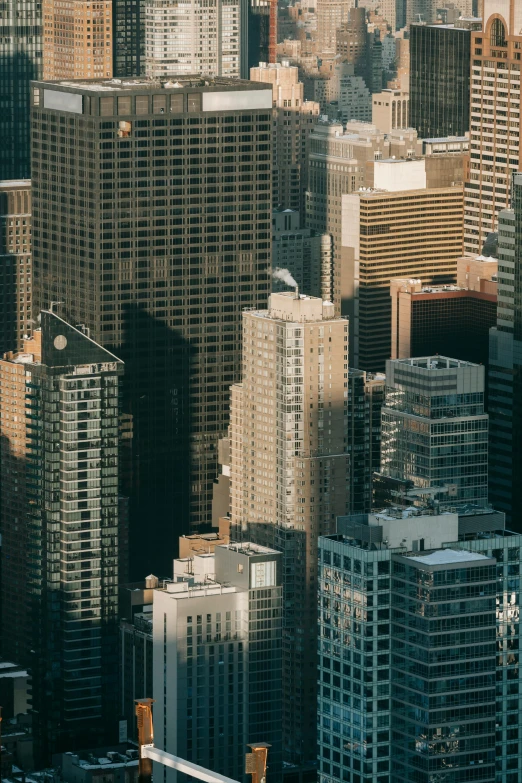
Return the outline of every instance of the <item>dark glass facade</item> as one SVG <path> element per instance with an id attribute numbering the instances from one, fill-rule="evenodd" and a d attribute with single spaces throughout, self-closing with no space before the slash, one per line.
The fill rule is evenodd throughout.
<path id="1" fill-rule="evenodd" d="M 410 125 L 417 130 L 420 138 L 434 138 L 452 136 L 462 136 L 470 130 L 470 55 L 471 31 L 449 25 L 413 25 L 410 30 Z"/>
<path id="2" fill-rule="evenodd" d="M 512 209 L 499 212 L 499 248 L 497 325 L 490 333 L 489 398 L 490 429 L 489 464 L 489 487 L 490 499 L 495 507 L 505 512 L 510 525 L 517 531 L 522 531 L 522 504 L 519 485 L 522 472 L 522 414 L 520 402 L 522 396 L 522 176 L 514 173 L 512 185 Z"/>
<path id="3" fill-rule="evenodd" d="M 366 373 L 362 370 L 350 369 L 348 375 L 348 403 L 347 407 L 348 425 L 348 444 L 350 479 L 349 503 L 350 513 L 367 513 L 371 510 L 372 488 L 372 474 L 380 469 L 381 443 L 381 410 L 385 393 L 385 376 Z"/>
<path id="4" fill-rule="evenodd" d="M 469 781 L 488 783 L 495 779 L 496 645 L 496 564 L 494 559 L 483 558 L 455 564 L 442 551 L 430 557 L 394 557 L 392 561 L 391 610 L 391 783 L 429 783 L 438 779 L 450 783 Z"/>
<path id="5" fill-rule="evenodd" d="M 198 79 L 187 79 L 181 89 L 157 86 L 145 80 L 122 85 L 89 83 L 72 87 L 41 83 L 33 88 L 38 104 L 33 107 L 33 230 L 34 286 L 38 302 L 61 301 L 74 322 L 86 323 L 97 340 L 126 357 L 126 373 L 123 388 L 124 464 L 123 494 L 130 498 L 131 579 L 149 571 L 161 575 L 170 574 L 172 557 L 176 555 L 179 534 L 211 521 L 212 489 L 217 472 L 217 440 L 227 431 L 229 386 L 239 380 L 241 369 L 241 314 L 245 307 L 266 307 L 271 259 L 271 87 L 237 80 L 214 79 L 207 87 Z M 44 108 L 51 100 L 69 105 L 65 110 Z M 230 108 L 220 112 L 224 100 Z"/>
<path id="6" fill-rule="evenodd" d="M 145 0 L 114 0 L 112 9 L 113 21 L 113 72 L 115 77 L 129 77 L 145 75 Z"/>
<path id="7" fill-rule="evenodd" d="M 0 35 L 0 180 L 28 178 L 30 174 L 30 105 L 29 101 L 31 80 L 41 78 L 43 73 L 42 38 L 42 3 L 35 0 L 8 0 L 1 3 Z"/>
<path id="8" fill-rule="evenodd" d="M 444 292 L 439 295 L 412 296 L 411 325 L 411 356 L 439 355 L 449 355 L 462 360 L 487 365 L 489 348 L 489 330 L 496 322 L 497 303 L 494 296 L 464 290 L 460 292 Z"/>
<path id="9" fill-rule="evenodd" d="M 455 521 L 454 535 L 459 539 L 431 552 L 411 551 L 412 544 L 422 545 L 424 539 L 411 542 L 407 531 L 428 535 L 445 517 L 419 519 L 415 528 L 403 527 L 397 508 L 387 523 L 362 515 L 338 519 L 338 535 L 319 538 L 318 774 L 320 783 L 426 783 L 443 782 L 519 783 L 522 772 L 522 736 L 519 724 L 520 674 L 520 643 L 518 630 L 521 537 L 505 529 L 488 531 L 486 522 L 480 533 L 463 533 L 462 517 Z M 403 546 L 393 549 L 379 525 L 391 523 L 400 526 Z"/>

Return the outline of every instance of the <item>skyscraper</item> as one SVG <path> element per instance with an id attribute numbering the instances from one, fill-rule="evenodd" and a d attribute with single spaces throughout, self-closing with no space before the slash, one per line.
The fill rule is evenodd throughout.
<path id="1" fill-rule="evenodd" d="M 372 372 L 383 372 L 385 361 L 391 356 L 391 313 L 390 280 L 395 277 L 415 277 L 427 284 L 447 284 L 456 281 L 456 260 L 462 253 L 463 186 L 440 188 L 426 188 L 424 161 L 406 161 L 390 160 L 375 163 L 375 178 L 390 190 L 364 190 L 342 196 L 342 244 L 339 263 L 334 264 L 334 300 L 341 303 L 341 312 L 350 318 L 350 362 L 352 366 Z"/>
<path id="2" fill-rule="evenodd" d="M 0 341 L 0 357 L 6 351 L 22 347 L 23 336 L 31 330 L 32 272 L 31 203 L 30 180 L 0 182 Z"/>
<path id="3" fill-rule="evenodd" d="M 299 81 L 298 68 L 286 62 L 280 63 L 262 63 L 250 69 L 250 77 L 252 81 L 273 84 L 273 168 L 272 183 L 273 203 L 274 209 L 287 209 L 304 211 L 308 169 L 307 164 L 310 134 L 319 117 L 320 107 L 318 103 L 304 100 L 304 84 Z"/>
<path id="4" fill-rule="evenodd" d="M 466 20 L 452 25 L 431 24 L 427 25 L 413 24 L 410 29 L 410 122 L 421 138 L 432 138 L 452 136 L 462 136 L 470 131 L 470 71 L 472 30 L 479 30 L 481 26 L 480 19 L 470 23 Z"/>
<path id="5" fill-rule="evenodd" d="M 490 499 L 495 506 L 506 513 L 509 522 L 515 529 L 520 530 L 521 500 L 519 496 L 519 484 L 522 467 L 522 421 L 520 408 L 522 373 L 522 309 L 521 286 L 522 279 L 521 256 L 522 228 L 522 174 L 514 174 L 512 184 L 512 209 L 500 211 L 499 220 L 499 255 L 497 323 L 490 333 L 489 398 L 489 412 L 491 420 L 489 478 Z"/>
<path id="6" fill-rule="evenodd" d="M 113 73 L 115 77 L 136 77 L 143 76 L 145 72 L 145 0 L 113 0 L 112 7 L 113 29 Z"/>
<path id="7" fill-rule="evenodd" d="M 265 85 L 226 79 L 203 81 L 190 77 L 177 83 L 142 80 L 34 84 L 33 89 L 33 155 L 34 171 L 33 190 L 35 297 L 39 303 L 64 302 L 64 309 L 90 328 L 94 337 L 126 358 L 126 372 L 123 388 L 123 412 L 127 424 L 123 492 L 130 497 L 130 533 L 135 557 L 133 573 L 169 574 L 179 535 L 194 524 L 211 522 L 212 485 L 217 472 L 217 442 L 228 426 L 229 388 L 241 375 L 241 310 L 265 305 L 270 285 L 271 243 L 271 124 L 272 90 Z M 68 149 L 67 166 L 59 173 L 58 162 L 48 159 L 47 145 L 60 143 Z M 60 193 L 51 177 L 60 176 Z M 149 534 L 142 538 L 144 518 Z"/>
<path id="8" fill-rule="evenodd" d="M 155 706 L 156 746 L 235 780 L 246 781 L 244 763 L 246 743 L 265 742 L 270 744 L 269 759 L 270 775 L 275 783 L 280 783 L 282 775 L 281 742 L 281 696 L 282 571 L 280 552 L 247 542 L 216 547 L 213 553 L 174 562 L 174 581 L 154 593 L 153 610 L 153 674 Z M 185 775 L 159 766 L 154 775 L 169 783 L 186 779 Z"/>
<path id="9" fill-rule="evenodd" d="M 2 594 L 3 654 L 32 669 L 32 701 L 39 762 L 47 761 L 55 751 L 106 741 L 117 734 L 117 659 L 118 522 L 118 389 L 123 366 L 120 360 L 50 311 L 41 312 L 41 325 L 24 344 L 22 352 L 7 353 L 0 363 L 1 456 Z"/>
<path id="10" fill-rule="evenodd" d="M 494 0 L 483 0 L 483 29 L 472 34 L 470 171 L 465 193 L 465 251 L 470 252 L 481 252 L 483 244 L 489 233 L 496 230 L 498 222 L 498 213 L 509 205 L 509 194 L 512 174 L 520 170 L 520 48 L 522 44 L 520 6 L 513 0 L 504 0 L 501 6 Z"/>
<path id="11" fill-rule="evenodd" d="M 467 778 L 481 782 L 516 783 L 521 773 L 520 739 L 517 724 L 520 671 L 517 662 L 514 616 L 518 616 L 518 594 L 507 585 L 519 582 L 521 537 L 497 524 L 490 527 L 492 514 L 475 515 L 473 530 L 456 514 L 409 508 L 338 520 L 338 534 L 320 539 L 320 678 L 319 719 L 322 729 L 319 752 L 319 780 L 408 783 L 456 782 Z"/>
<path id="12" fill-rule="evenodd" d="M 210 76 L 236 77 L 245 76 L 246 64 L 242 66 L 242 57 L 246 56 L 248 0 L 217 0 L 209 4 L 202 0 L 186 3 L 173 3 L 168 0 L 144 0 L 145 74 L 150 77 L 176 77 L 191 74 Z"/>
<path id="13" fill-rule="evenodd" d="M 284 597 L 283 618 L 283 747 L 285 761 L 304 766 L 314 760 L 316 735 L 316 690 L 314 674 L 316 663 L 316 598 L 317 538 L 323 532 L 331 532 L 336 516 L 349 506 L 349 491 L 346 406 L 348 383 L 347 349 L 348 324 L 345 319 L 335 317 L 333 305 L 318 298 L 298 296 L 293 292 L 271 294 L 268 310 L 248 311 L 243 315 L 243 381 L 232 388 L 230 433 L 231 445 L 231 520 L 249 539 L 265 543 L 282 552 Z"/>
<path id="14" fill-rule="evenodd" d="M 111 77 L 113 68 L 113 33 L 112 4 L 111 0 L 100 0 L 96 2 L 89 0 L 42 0 L 44 51 L 43 74 L 44 80 L 98 78 Z"/>
<path id="15" fill-rule="evenodd" d="M 336 41 L 337 39 L 337 31 L 341 28 L 342 24 L 348 21 L 348 15 L 350 10 L 355 4 L 354 0 L 317 0 L 316 4 L 317 26 L 317 46 L 318 54 L 323 58 L 334 57 L 337 51 Z"/>
<path id="16" fill-rule="evenodd" d="M 452 357 L 488 366 L 489 329 L 496 324 L 497 300 L 497 282 L 485 278 L 481 280 L 481 286 L 476 289 L 470 288 L 457 279 L 457 285 L 437 287 L 422 285 L 421 280 L 409 279 L 392 279 L 390 288 L 391 300 L 391 358 L 395 359 L 438 354 L 446 355 L 451 352 Z M 497 262 L 492 259 L 488 262 L 477 261 L 477 266 L 481 264 L 486 267 L 483 275 L 497 269 Z M 457 260 L 465 262 L 465 258 Z"/>
<path id="17" fill-rule="evenodd" d="M 381 474 L 386 477 L 411 482 L 418 488 L 448 487 L 446 501 L 453 506 L 471 503 L 478 506 L 487 506 L 488 420 L 484 407 L 485 367 L 441 356 L 430 356 L 418 358 L 391 360 L 386 362 L 386 395 L 382 410 L 381 457 Z"/>
<path id="18" fill-rule="evenodd" d="M 0 46 L 0 181 L 26 178 L 30 177 L 30 120 L 29 85 L 31 80 L 41 78 L 43 65 L 42 50 L 42 14 L 41 3 L 31 0 L 21 5 L 17 0 L 7 0 L 2 6 Z"/>

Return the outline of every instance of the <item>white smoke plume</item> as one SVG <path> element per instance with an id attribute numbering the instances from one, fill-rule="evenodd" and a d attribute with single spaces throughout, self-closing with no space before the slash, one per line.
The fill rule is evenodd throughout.
<path id="1" fill-rule="evenodd" d="M 297 289 L 298 285 L 288 269 L 276 267 L 272 273 L 274 279 L 280 280 L 292 288 Z"/>

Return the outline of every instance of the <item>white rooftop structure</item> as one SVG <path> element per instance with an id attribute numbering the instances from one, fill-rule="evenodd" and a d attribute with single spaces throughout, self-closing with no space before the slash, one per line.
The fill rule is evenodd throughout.
<path id="1" fill-rule="evenodd" d="M 423 555 L 407 555 L 408 559 L 430 566 L 441 565 L 449 565 L 477 561 L 487 561 L 491 559 L 477 552 L 466 551 L 462 550 L 442 549 Z"/>

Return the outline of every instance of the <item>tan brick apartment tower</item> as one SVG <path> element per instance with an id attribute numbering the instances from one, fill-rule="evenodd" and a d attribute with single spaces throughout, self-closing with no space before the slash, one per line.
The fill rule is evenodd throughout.
<path id="1" fill-rule="evenodd" d="M 269 542 L 283 553 L 284 588 L 283 687 L 283 739 L 285 760 L 301 766 L 313 762 L 315 752 L 316 712 L 316 604 L 317 538 L 334 529 L 335 518 L 348 508 L 349 482 L 347 443 L 348 366 L 347 362 L 348 321 L 334 316 L 334 306 L 315 297 L 296 296 L 294 292 L 271 294 L 268 310 L 253 310 L 243 314 L 243 381 L 232 387 L 230 436 L 231 440 L 231 520 L 252 540 Z"/>
<path id="2" fill-rule="evenodd" d="M 484 0 L 483 31 L 472 32 L 471 51 L 471 125 L 470 148 L 470 177 L 465 194 L 465 252 L 480 252 L 488 233 L 497 230 L 499 211 L 509 206 L 511 175 L 520 170 L 520 73 L 522 62 L 522 4 L 516 0 Z"/>
<path id="3" fill-rule="evenodd" d="M 66 79 L 106 78 L 112 76 L 112 0 L 43 0 L 43 55 L 44 63 L 43 78 L 47 80 Z"/>

